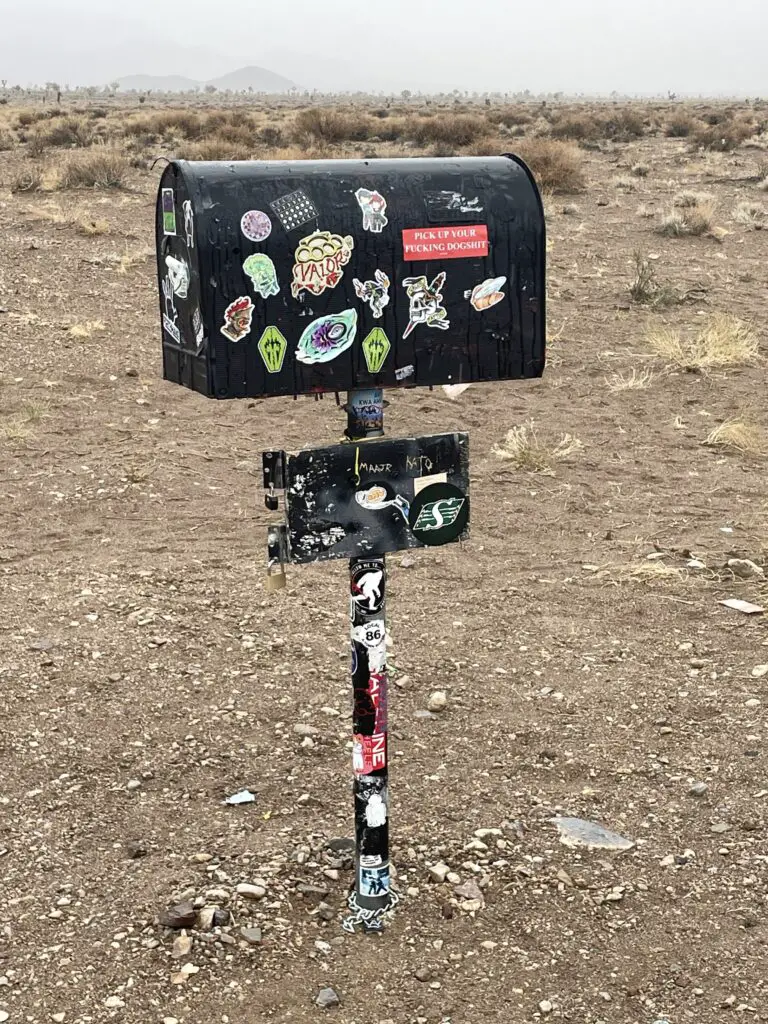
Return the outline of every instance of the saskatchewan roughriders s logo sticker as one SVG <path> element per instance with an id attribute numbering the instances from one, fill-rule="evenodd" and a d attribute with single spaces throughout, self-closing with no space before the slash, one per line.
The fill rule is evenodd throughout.
<path id="1" fill-rule="evenodd" d="M 409 524 L 412 534 L 417 541 L 427 546 L 438 546 L 455 541 L 466 534 L 469 521 L 469 496 L 454 485 L 446 483 L 437 483 L 426 487 L 417 495 L 410 507 Z"/>
<path id="2" fill-rule="evenodd" d="M 423 507 L 413 527 L 414 531 L 418 530 L 429 531 L 437 530 L 453 525 L 458 518 L 461 511 L 465 504 L 465 498 L 445 498 L 428 504 Z"/>

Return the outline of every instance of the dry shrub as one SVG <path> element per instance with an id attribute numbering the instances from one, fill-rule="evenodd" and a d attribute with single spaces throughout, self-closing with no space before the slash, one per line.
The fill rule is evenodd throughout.
<path id="1" fill-rule="evenodd" d="M 726 421 L 711 431 L 704 443 L 708 446 L 715 447 L 722 447 L 736 451 L 742 454 L 757 455 L 765 455 L 768 445 L 764 433 L 758 426 L 740 418 Z"/>
<path id="2" fill-rule="evenodd" d="M 654 306 L 668 306 L 680 300 L 674 289 L 668 284 L 659 284 L 654 266 L 640 251 L 634 251 L 633 258 L 635 269 L 635 274 L 629 289 L 633 301 Z"/>
<path id="3" fill-rule="evenodd" d="M 650 168 L 648 165 L 641 163 L 637 163 L 631 167 L 631 174 L 636 177 L 645 178 L 650 174 Z"/>
<path id="4" fill-rule="evenodd" d="M 733 119 L 714 124 L 703 125 L 693 134 L 692 138 L 695 145 L 708 149 L 713 149 L 721 151 L 731 151 L 753 135 L 755 126 L 744 120 Z"/>
<path id="5" fill-rule="evenodd" d="M 12 178 L 10 184 L 10 189 L 12 193 L 36 192 L 42 190 L 43 178 L 40 168 L 33 167 L 22 170 L 16 173 Z"/>
<path id="6" fill-rule="evenodd" d="M 705 327 L 692 338 L 684 338 L 678 331 L 656 327 L 652 328 L 648 336 L 649 346 L 661 357 L 680 368 L 690 371 L 720 367 L 752 364 L 758 359 L 759 351 L 758 339 L 752 327 L 743 321 L 727 314 L 718 313 L 713 315 Z"/>
<path id="7" fill-rule="evenodd" d="M 621 176 L 614 179 L 613 182 L 614 186 L 618 189 L 627 192 L 633 192 L 637 191 L 637 184 L 631 177 Z"/>
<path id="8" fill-rule="evenodd" d="M 645 122 L 642 114 L 638 111 L 631 107 L 625 107 L 612 112 L 607 119 L 605 125 L 608 137 L 618 139 L 628 139 L 642 137 L 645 133 Z"/>
<path id="9" fill-rule="evenodd" d="M 81 215 L 76 218 L 72 222 L 76 232 L 81 235 L 88 237 L 101 235 L 109 233 L 110 227 L 109 222 L 104 218 L 94 219 Z"/>
<path id="10" fill-rule="evenodd" d="M 64 189 L 82 187 L 118 188 L 122 186 L 129 167 L 127 156 L 123 150 L 106 146 L 99 146 L 69 159 L 62 169 L 59 181 L 59 187 Z"/>
<path id="11" fill-rule="evenodd" d="M 462 147 L 470 145 L 487 132 L 487 128 L 479 118 L 460 115 L 449 115 L 424 118 L 410 118 L 405 126 L 404 134 L 418 145 L 423 146 L 435 144 L 451 147 Z"/>
<path id="12" fill-rule="evenodd" d="M 486 136 L 478 139 L 464 148 L 464 154 L 468 156 L 498 156 L 502 149 L 497 139 L 492 136 Z"/>
<path id="13" fill-rule="evenodd" d="M 276 125 L 266 125 L 258 130 L 257 137 L 260 142 L 269 147 L 278 147 L 284 145 L 286 140 L 284 133 L 281 127 Z"/>
<path id="14" fill-rule="evenodd" d="M 693 208 L 700 205 L 711 204 L 714 200 L 713 194 L 702 192 L 697 192 L 689 190 L 684 190 L 673 196 L 673 206 L 681 208 Z"/>
<path id="15" fill-rule="evenodd" d="M 672 116 L 665 126 L 665 133 L 668 137 L 677 138 L 685 138 L 690 136 L 701 124 L 689 114 L 684 112 L 679 112 Z"/>
<path id="16" fill-rule="evenodd" d="M 75 147 L 87 147 L 92 143 L 94 135 L 93 127 L 86 117 L 79 116 L 72 116 L 53 119 L 49 125 L 38 129 L 39 136 L 45 146 L 62 147 L 66 146 Z"/>
<path id="17" fill-rule="evenodd" d="M 487 112 L 486 117 L 490 124 L 503 125 L 508 127 L 523 126 L 530 124 L 534 120 L 529 110 L 523 106 L 508 106 L 493 109 Z"/>
<path id="18" fill-rule="evenodd" d="M 583 443 L 569 434 L 564 434 L 553 444 L 548 444 L 540 439 L 535 429 L 533 420 L 514 427 L 508 431 L 502 444 L 493 448 L 493 453 L 499 458 L 512 463 L 516 468 L 534 472 L 552 472 L 554 464 L 583 449 Z"/>
<path id="19" fill-rule="evenodd" d="M 604 121 L 591 114 L 583 113 L 576 114 L 565 114 L 559 117 L 552 125 L 550 132 L 551 136 L 556 139 L 568 139 L 576 141 L 589 141 L 594 142 L 606 138 L 606 126 Z"/>
<path id="20" fill-rule="evenodd" d="M 17 123 L 19 127 L 30 127 L 40 121 L 49 119 L 58 116 L 59 111 L 53 110 L 22 110 L 17 113 Z"/>
<path id="21" fill-rule="evenodd" d="M 643 390 L 648 389 L 655 378 L 654 372 L 649 369 L 644 369 L 640 371 L 633 367 L 628 373 L 620 372 L 616 372 L 605 378 L 608 389 L 612 392 L 619 392 L 629 390 Z"/>
<path id="22" fill-rule="evenodd" d="M 767 214 L 765 208 L 757 204 L 746 201 L 738 204 L 735 208 L 733 214 L 733 220 L 737 223 L 745 227 L 752 229 L 759 230 L 765 227 Z"/>
<path id="23" fill-rule="evenodd" d="M 372 135 L 377 134 L 377 130 L 371 118 L 366 113 L 355 111 L 347 112 L 326 108 L 311 108 L 299 112 L 294 122 L 294 136 L 297 141 L 301 142 L 307 139 L 333 144 L 345 141 L 365 141 Z"/>
<path id="24" fill-rule="evenodd" d="M 585 185 L 585 177 L 583 169 L 582 155 L 575 146 L 555 140 L 540 138 L 523 139 L 515 148 L 518 154 L 529 166 L 542 189 L 549 189 L 560 194 L 580 191 Z"/>
<path id="25" fill-rule="evenodd" d="M 718 231 L 714 224 L 716 205 L 713 199 L 675 208 L 665 215 L 656 229 L 658 233 L 668 237 L 695 236 L 709 235 L 718 238 Z"/>
<path id="26" fill-rule="evenodd" d="M 15 140 L 13 136 L 10 132 L 0 130 L 0 152 L 12 150 L 15 145 Z"/>
<path id="27" fill-rule="evenodd" d="M 202 161 L 239 161 L 251 159 L 253 154 L 253 146 L 240 143 L 233 143 L 216 135 L 202 141 L 179 147 L 176 154 L 179 159 Z"/>
<path id="28" fill-rule="evenodd" d="M 96 320 L 94 321 L 88 321 L 81 324 L 75 324 L 69 327 L 68 334 L 73 337 L 79 339 L 86 339 L 91 337 L 95 333 L 104 331 L 107 325 L 102 321 Z"/>

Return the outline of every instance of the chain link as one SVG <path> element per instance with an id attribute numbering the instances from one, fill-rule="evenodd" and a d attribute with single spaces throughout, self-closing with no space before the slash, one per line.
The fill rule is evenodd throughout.
<path id="1" fill-rule="evenodd" d="M 387 916 L 392 913 L 400 902 L 400 895 L 395 891 L 390 889 L 390 901 L 388 906 L 374 910 L 363 908 L 359 905 L 356 890 L 352 889 L 349 894 L 347 903 L 351 913 L 342 923 L 342 927 L 346 932 L 354 933 L 357 927 L 362 925 L 367 932 L 383 932 L 384 922 Z"/>

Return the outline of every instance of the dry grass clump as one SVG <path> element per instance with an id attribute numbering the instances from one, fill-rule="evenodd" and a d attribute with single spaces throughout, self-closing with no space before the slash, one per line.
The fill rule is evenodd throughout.
<path id="1" fill-rule="evenodd" d="M 122 186 L 129 168 L 129 161 L 124 151 L 115 147 L 99 146 L 69 159 L 62 168 L 59 180 L 58 187 L 64 189 L 83 187 L 118 188 Z"/>
<path id="2" fill-rule="evenodd" d="M 15 145 L 15 140 L 13 135 L 8 131 L 0 130 L 0 152 L 12 150 Z"/>
<path id="3" fill-rule="evenodd" d="M 10 192 L 15 193 L 36 192 L 41 190 L 43 186 L 43 176 L 41 170 L 36 167 L 22 169 L 13 175 L 10 182 Z"/>
<path id="4" fill-rule="evenodd" d="M 688 137 L 700 126 L 700 122 L 687 113 L 680 111 L 672 116 L 665 126 L 664 132 L 667 137 L 678 138 L 683 138 Z"/>
<path id="5" fill-rule="evenodd" d="M 653 371 L 647 368 L 639 371 L 633 367 L 628 373 L 622 372 L 616 372 L 605 378 L 606 385 L 611 392 L 620 392 L 630 390 L 644 390 L 648 389 L 654 380 L 656 375 Z"/>
<path id="6" fill-rule="evenodd" d="M 488 128 L 479 118 L 461 115 L 448 115 L 417 118 L 412 118 L 407 121 L 404 132 L 404 137 L 408 138 L 420 146 L 432 144 L 443 145 L 452 149 L 467 146 L 487 134 Z"/>
<path id="7" fill-rule="evenodd" d="M 636 109 L 632 107 L 623 107 L 611 112 L 606 122 L 606 128 L 609 139 L 624 140 L 642 137 L 645 133 L 645 120 L 642 114 Z"/>
<path id="8" fill-rule="evenodd" d="M 683 190 L 675 195 L 673 199 L 673 206 L 686 209 L 710 203 L 714 201 L 714 197 L 709 193 L 697 192 L 690 190 Z"/>
<path id="9" fill-rule="evenodd" d="M 768 444 L 766 437 L 760 427 L 741 418 L 734 418 L 723 423 L 711 431 L 703 444 L 712 447 L 720 447 L 750 455 L 765 455 Z"/>
<path id="10" fill-rule="evenodd" d="M 615 585 L 632 582 L 651 583 L 666 581 L 682 581 L 690 575 L 684 567 L 669 566 L 660 560 L 635 562 L 588 567 L 594 573 L 594 578 L 604 580 Z"/>
<path id="11" fill-rule="evenodd" d="M 633 192 L 637 191 L 637 185 L 635 181 L 633 181 L 631 177 L 621 176 L 614 179 L 613 182 L 614 186 L 618 189 L 625 192 Z"/>
<path id="12" fill-rule="evenodd" d="M 499 458 L 510 462 L 518 469 L 534 472 L 552 472 L 554 464 L 583 449 L 583 443 L 569 434 L 563 434 L 555 444 L 549 444 L 540 439 L 535 429 L 533 420 L 512 428 L 506 435 L 501 445 L 494 446 L 493 453 Z"/>
<path id="13" fill-rule="evenodd" d="M 711 235 L 717 237 L 717 232 L 714 222 L 716 204 L 713 199 L 704 199 L 702 194 L 698 195 L 691 193 L 681 193 L 675 200 L 675 207 L 663 217 L 656 229 L 658 233 L 668 237 L 693 236 Z"/>
<path id="14" fill-rule="evenodd" d="M 636 177 L 645 178 L 649 175 L 650 171 L 649 165 L 642 163 L 636 163 L 631 168 L 631 174 Z"/>
<path id="15" fill-rule="evenodd" d="M 216 135 L 196 143 L 190 143 L 180 146 L 176 150 L 176 155 L 179 159 L 202 161 L 239 161 L 252 159 L 254 152 L 254 146 L 235 143 Z"/>
<path id="16" fill-rule="evenodd" d="M 59 111 L 55 110 L 20 110 L 17 114 L 17 126 L 24 128 L 28 128 L 41 121 L 50 119 L 59 115 Z"/>
<path id="17" fill-rule="evenodd" d="M 758 339 L 751 325 L 731 315 L 719 313 L 713 315 L 705 327 L 692 338 L 684 338 L 680 332 L 661 327 L 652 328 L 648 336 L 649 346 L 661 357 L 680 368 L 690 371 L 720 367 L 752 364 L 758 359 L 759 351 Z"/>
<path id="18" fill-rule="evenodd" d="M 81 324 L 75 324 L 69 327 L 68 334 L 72 337 L 79 339 L 86 339 L 91 337 L 95 333 L 106 330 L 106 324 L 102 321 L 96 320 L 94 321 L 87 321 Z"/>
<path id="19" fill-rule="evenodd" d="M 746 201 L 738 204 L 735 208 L 733 214 L 733 220 L 737 223 L 745 227 L 757 230 L 760 230 L 766 226 L 766 219 L 768 215 L 764 207 L 757 204 Z"/>
<path id="20" fill-rule="evenodd" d="M 717 123 L 703 125 L 693 133 L 692 140 L 695 145 L 708 149 L 723 151 L 731 151 L 735 149 L 754 134 L 755 129 L 753 123 L 740 119 L 722 120 Z"/>
<path id="21" fill-rule="evenodd" d="M 556 139 L 566 139 L 581 142 L 586 141 L 595 142 L 606 138 L 606 127 L 604 121 L 591 114 L 582 113 L 563 114 L 554 121 L 550 129 L 551 136 Z"/>
<path id="22" fill-rule="evenodd" d="M 37 135 L 40 144 L 44 146 L 61 147 L 87 147 L 92 143 L 94 136 L 93 124 L 86 118 L 82 116 L 68 116 L 51 120 L 47 126 L 38 128 Z"/>
<path id="23" fill-rule="evenodd" d="M 516 147 L 516 152 L 529 166 L 542 189 L 548 189 L 558 193 L 568 193 L 580 191 L 585 186 L 585 176 L 583 168 L 583 158 L 578 148 L 570 144 L 543 138 L 523 139 Z"/>
<path id="24" fill-rule="evenodd" d="M 364 141 L 377 133 L 373 120 L 363 111 L 342 111 L 330 108 L 311 108 L 299 112 L 295 119 L 293 128 L 296 141 L 301 142 L 308 140 L 333 144 L 347 141 Z"/>
<path id="25" fill-rule="evenodd" d="M 633 301 L 658 307 L 663 306 L 669 306 L 681 300 L 674 288 L 667 283 L 659 284 L 654 266 L 640 251 L 635 251 L 633 257 L 635 272 L 629 290 Z"/>

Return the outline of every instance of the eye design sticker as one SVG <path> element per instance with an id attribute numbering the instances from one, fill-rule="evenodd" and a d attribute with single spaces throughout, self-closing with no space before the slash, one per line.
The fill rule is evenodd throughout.
<path id="1" fill-rule="evenodd" d="M 254 289 L 263 299 L 279 294 L 280 290 L 275 266 L 271 258 L 265 254 L 259 253 L 250 256 L 244 261 L 243 268 L 246 275 L 250 277 Z"/>
<path id="2" fill-rule="evenodd" d="M 187 246 L 191 249 L 195 248 L 194 227 L 194 214 L 191 201 L 186 199 L 182 205 L 184 217 L 184 222 Z"/>
<path id="3" fill-rule="evenodd" d="M 175 295 L 183 299 L 187 297 L 190 280 L 189 268 L 186 263 L 169 255 L 165 260 L 171 285 Z"/>
<path id="4" fill-rule="evenodd" d="M 220 329 L 221 333 L 232 342 L 239 342 L 250 332 L 254 307 L 253 303 L 249 296 L 237 298 L 228 306 L 224 315 L 224 324 Z"/>
<path id="5" fill-rule="evenodd" d="M 244 236 L 251 241 L 256 242 L 264 241 L 271 234 L 272 228 L 272 223 L 268 215 L 262 211 L 252 210 L 245 213 L 241 219 L 241 230 Z"/>
<path id="6" fill-rule="evenodd" d="M 386 215 L 387 201 L 378 191 L 371 191 L 361 187 L 355 193 L 358 203 L 363 213 L 363 229 L 375 233 L 381 233 L 388 222 Z"/>
<path id="7" fill-rule="evenodd" d="M 357 331 L 357 310 L 350 309 L 342 312 L 321 317 L 310 323 L 304 331 L 299 342 L 295 358 L 300 362 L 307 364 L 325 363 L 335 359 L 353 345 Z"/>
<path id="8" fill-rule="evenodd" d="M 390 279 L 383 271 L 376 269 L 373 280 L 362 282 L 355 278 L 353 282 L 356 294 L 361 299 L 369 303 L 374 318 L 381 318 L 385 307 L 389 304 L 390 300 L 389 290 L 390 286 Z"/>
<path id="9" fill-rule="evenodd" d="M 404 279 L 403 283 L 410 301 L 410 319 L 403 336 L 407 338 L 417 325 L 422 324 L 444 330 L 450 329 L 450 322 L 447 318 L 447 312 L 442 305 L 443 298 L 442 293 L 446 278 L 446 272 L 440 272 L 430 284 L 424 276 Z"/>
<path id="10" fill-rule="evenodd" d="M 352 236 L 341 236 L 325 231 L 319 231 L 302 239 L 297 248 L 295 255 L 296 263 L 293 269 L 292 295 L 296 299 L 302 291 L 307 291 L 314 295 L 319 295 L 327 289 L 336 287 L 343 277 L 343 267 L 349 263 L 354 245 Z"/>
<path id="11" fill-rule="evenodd" d="M 502 289 L 507 280 L 506 276 L 493 279 L 488 279 L 470 291 L 465 292 L 464 298 L 468 298 L 474 309 L 481 312 L 492 307 L 502 301 L 506 297 Z"/>
<path id="12" fill-rule="evenodd" d="M 311 200 L 303 190 L 297 190 L 269 204 L 287 232 L 310 222 L 318 217 L 318 211 Z"/>

